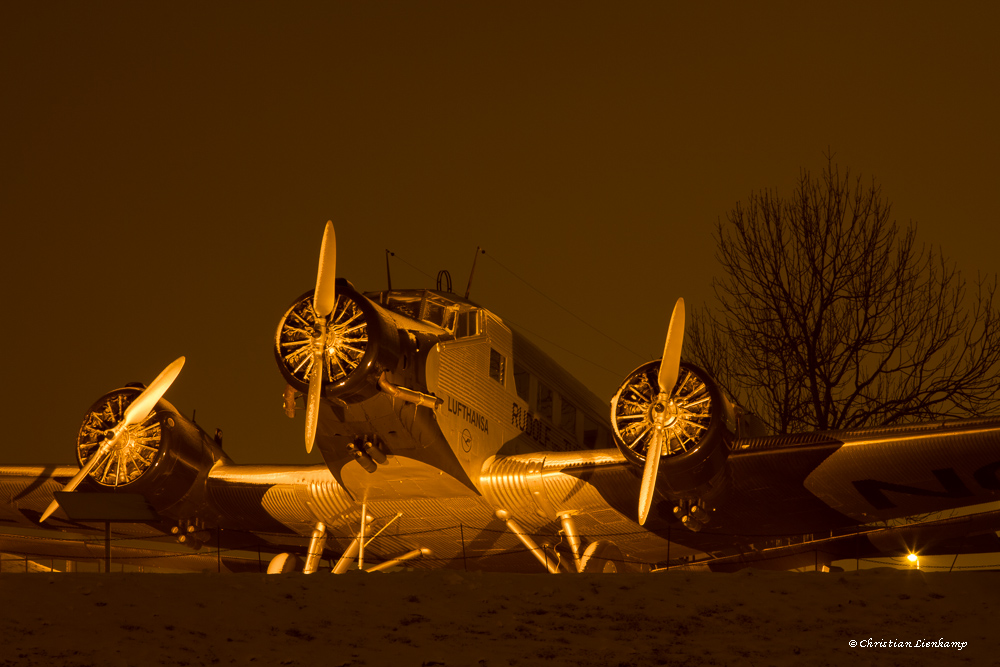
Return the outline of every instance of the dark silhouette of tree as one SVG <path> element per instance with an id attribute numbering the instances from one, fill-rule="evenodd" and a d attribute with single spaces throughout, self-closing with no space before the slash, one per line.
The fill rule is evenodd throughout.
<path id="1" fill-rule="evenodd" d="M 776 191 L 761 190 L 735 206 L 717 226 L 715 234 L 724 275 L 713 282 L 720 307 L 700 310 L 692 320 L 688 350 L 692 359 L 719 379 L 741 404 L 758 415 L 771 431 L 781 433 L 895 424 L 948 417 L 979 416 L 993 406 L 1000 390 L 1000 317 L 993 304 L 997 278 L 989 282 L 979 277 L 971 288 L 952 264 L 937 250 L 917 246 L 915 224 L 902 229 L 890 218 L 891 209 L 873 178 L 869 186 L 840 172 L 831 159 L 818 180 L 804 170 L 791 197 L 781 198 Z"/>

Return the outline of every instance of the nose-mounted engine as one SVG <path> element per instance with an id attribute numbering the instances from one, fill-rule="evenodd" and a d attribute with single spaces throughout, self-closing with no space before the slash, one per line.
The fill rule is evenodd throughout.
<path id="1" fill-rule="evenodd" d="M 691 528 L 698 529 L 708 521 L 708 516 L 723 487 L 725 467 L 731 435 L 726 426 L 727 403 L 716 383 L 700 368 L 685 362 L 680 363 L 677 383 L 669 394 L 660 392 L 657 384 L 660 360 L 641 365 L 626 377 L 611 401 L 612 430 L 616 444 L 627 460 L 641 469 L 646 469 L 647 457 L 655 436 L 660 438 L 660 456 L 655 483 L 658 490 L 675 501 L 674 513 Z"/>
<path id="2" fill-rule="evenodd" d="M 346 280 L 338 279 L 336 283 L 336 299 L 332 312 L 326 317 L 319 316 L 314 305 L 314 289 L 295 300 L 280 320 L 275 339 L 275 359 L 288 384 L 298 391 L 307 392 L 315 369 L 319 367 L 322 377 L 323 395 L 352 403 L 363 400 L 378 392 L 378 378 L 383 370 L 395 368 L 399 359 L 399 339 L 397 330 L 380 308 L 355 290 Z"/>

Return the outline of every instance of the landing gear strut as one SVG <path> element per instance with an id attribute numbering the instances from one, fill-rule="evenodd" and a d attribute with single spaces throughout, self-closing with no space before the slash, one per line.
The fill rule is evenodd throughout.
<path id="1" fill-rule="evenodd" d="M 560 573 L 558 556 L 552 556 L 545 547 L 539 547 L 534 541 L 509 514 L 506 510 L 501 509 L 496 511 L 495 515 L 506 523 L 507 528 L 513 533 L 539 562 L 551 573 Z"/>

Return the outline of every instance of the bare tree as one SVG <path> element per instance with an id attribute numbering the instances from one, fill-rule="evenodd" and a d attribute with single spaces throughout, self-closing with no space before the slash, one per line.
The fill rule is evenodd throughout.
<path id="1" fill-rule="evenodd" d="M 720 306 L 715 311 L 706 307 L 693 318 L 688 349 L 693 360 L 717 377 L 742 405 L 759 415 L 769 428 L 778 433 L 894 424 L 947 417 L 978 416 L 993 407 L 1000 391 L 1000 316 L 992 304 L 997 284 L 977 277 L 972 289 L 940 251 L 917 246 L 915 225 L 901 229 L 890 218 L 891 209 L 873 178 L 869 186 L 840 173 L 830 159 L 819 180 L 803 170 L 791 198 L 781 198 L 776 191 L 761 190 L 731 210 L 716 228 L 717 254 L 725 275 L 713 283 Z"/>

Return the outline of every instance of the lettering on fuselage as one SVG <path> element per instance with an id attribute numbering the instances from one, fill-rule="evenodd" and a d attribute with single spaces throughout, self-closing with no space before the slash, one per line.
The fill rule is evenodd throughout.
<path id="1" fill-rule="evenodd" d="M 852 483 L 859 493 L 876 509 L 890 509 L 898 506 L 885 495 L 886 491 L 913 496 L 960 499 L 974 496 L 953 468 L 932 470 L 931 472 L 940 484 L 942 490 L 938 491 L 911 486 L 880 481 L 873 479 L 857 480 Z M 1000 490 L 1000 481 L 997 476 L 1000 462 L 994 462 L 977 469 L 973 474 L 973 479 L 985 490 Z"/>
<path id="2" fill-rule="evenodd" d="M 562 436 L 551 427 L 539 419 L 533 417 L 526 409 L 522 409 L 515 401 L 512 408 L 512 425 L 536 442 L 544 447 L 556 450 L 568 450 L 575 449 L 573 442 Z"/>
<path id="3" fill-rule="evenodd" d="M 454 398 L 448 397 L 448 410 L 453 413 L 465 419 L 466 421 L 480 429 L 483 433 L 488 434 L 488 420 L 485 416 Z"/>

